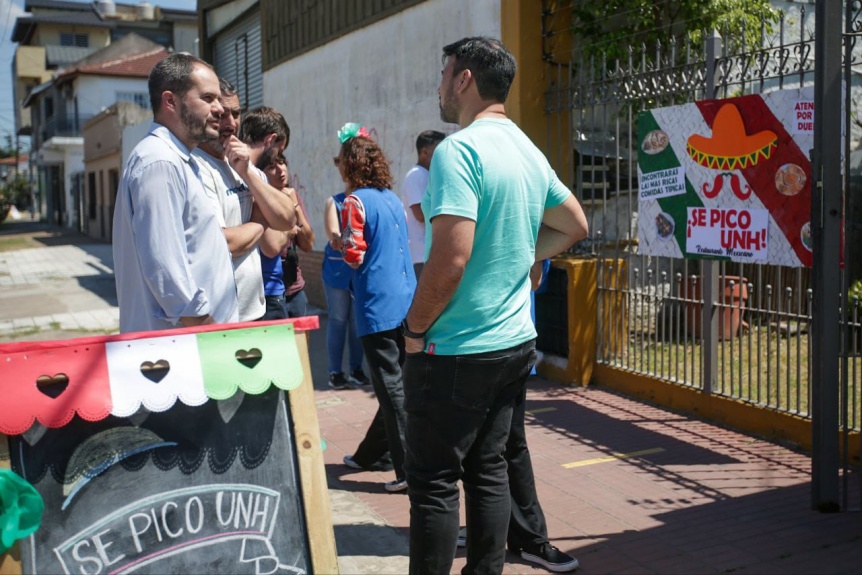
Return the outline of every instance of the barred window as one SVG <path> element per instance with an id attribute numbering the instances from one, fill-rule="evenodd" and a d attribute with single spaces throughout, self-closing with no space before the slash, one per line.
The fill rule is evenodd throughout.
<path id="1" fill-rule="evenodd" d="M 85 48 L 89 47 L 89 35 L 85 33 L 80 33 L 60 32 L 60 46 L 82 47 Z"/>
<path id="2" fill-rule="evenodd" d="M 116 92 L 116 100 L 119 102 L 131 102 L 144 109 L 149 109 L 150 105 L 149 94 L 146 92 Z"/>
<path id="3" fill-rule="evenodd" d="M 333 39 L 393 15 L 425 0 L 355 0 L 349 3 L 338 0 L 261 0 L 261 18 L 263 37 L 263 67 L 267 70 L 284 61 L 323 44 Z"/>

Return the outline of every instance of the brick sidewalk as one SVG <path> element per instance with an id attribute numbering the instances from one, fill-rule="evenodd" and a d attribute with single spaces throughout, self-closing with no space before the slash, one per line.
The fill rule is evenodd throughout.
<path id="1" fill-rule="evenodd" d="M 531 383 L 528 399 L 528 434 L 540 496 L 554 544 L 580 559 L 580 573 L 857 573 L 862 567 L 862 516 L 858 513 L 822 514 L 809 510 L 810 458 L 792 450 L 593 388 L 571 389 L 537 379 Z M 361 390 L 317 391 L 321 433 L 329 445 L 325 455 L 330 487 L 351 492 L 403 535 L 403 554 L 407 555 L 408 499 L 402 494 L 387 494 L 382 487 L 392 473 L 353 473 L 340 463 L 359 443 L 377 406 L 373 394 Z M 508 554 L 505 573 L 545 573 Z M 453 572 L 464 565 L 464 551 L 459 549 Z M 369 542 L 368 555 L 374 555 L 373 542 Z"/>

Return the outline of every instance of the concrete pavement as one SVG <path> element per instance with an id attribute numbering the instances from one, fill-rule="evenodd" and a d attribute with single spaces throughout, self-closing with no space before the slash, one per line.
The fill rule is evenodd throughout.
<path id="1" fill-rule="evenodd" d="M 862 565 L 862 516 L 858 513 L 819 514 L 809 509 L 810 457 L 791 449 L 594 388 L 567 388 L 535 378 L 528 393 L 528 435 L 537 476 L 537 486 L 554 544 L 580 558 L 580 573 L 857 573 Z M 6 224 L 0 227 L 0 340 L 69 337 L 116 330 L 116 312 L 109 247 L 77 236 L 57 235 L 37 227 L 13 230 L 33 236 L 25 248 Z M 403 494 L 389 494 L 382 488 L 392 473 L 354 472 L 341 463 L 343 455 L 353 453 L 377 407 L 373 393 L 363 389 L 332 391 L 326 386 L 325 318 L 321 317 L 322 328 L 311 334 L 310 351 L 321 433 L 327 443 L 325 459 L 341 573 L 404 573 L 407 569 L 408 498 Z M 541 573 L 546 572 L 508 554 L 505 573 Z M 858 477 L 851 480 L 853 507 L 859 508 Z M 458 550 L 453 571 L 465 565 L 464 550 Z"/>

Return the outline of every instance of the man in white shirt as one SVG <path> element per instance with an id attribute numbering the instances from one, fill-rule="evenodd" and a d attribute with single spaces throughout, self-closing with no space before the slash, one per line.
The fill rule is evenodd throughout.
<path id="1" fill-rule="evenodd" d="M 421 208 L 421 203 L 427 187 L 431 160 L 436 147 L 446 136 L 442 132 L 431 130 L 421 132 L 416 140 L 417 162 L 405 175 L 401 188 L 401 195 L 408 222 L 408 239 L 415 274 L 418 282 L 425 260 L 425 221 Z"/>
<path id="2" fill-rule="evenodd" d="M 113 249 L 121 332 L 146 331 L 237 321 L 237 297 L 230 255 L 215 212 L 201 185 L 199 164 L 190 154 L 195 147 L 218 136 L 219 119 L 223 112 L 217 76 L 206 62 L 186 54 L 172 54 L 154 66 L 147 81 L 155 120 L 147 136 L 136 146 L 125 165 L 119 188 L 113 223 Z"/>
<path id="3" fill-rule="evenodd" d="M 236 89 L 224 79 L 220 79 L 220 101 L 225 111 L 220 118 L 218 139 L 201 144 L 193 153 L 201 166 L 202 182 L 207 195 L 215 206 L 232 258 L 239 309 L 239 322 L 259 320 L 265 313 L 265 300 L 258 244 L 267 226 L 279 230 L 291 229 L 295 221 L 295 202 L 279 190 L 269 186 L 265 174 L 256 168 L 251 160 L 253 154 L 248 145 L 237 138 L 241 115 L 240 101 Z M 282 151 L 287 145 L 289 135 L 288 129 L 274 146 Z"/>

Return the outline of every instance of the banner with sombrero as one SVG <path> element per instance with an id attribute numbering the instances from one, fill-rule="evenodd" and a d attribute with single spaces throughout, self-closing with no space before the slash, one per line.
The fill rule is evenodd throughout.
<path id="1" fill-rule="evenodd" d="M 812 265 L 812 246 L 810 230 L 811 166 L 806 152 L 813 147 L 813 89 L 805 88 L 715 100 L 708 100 L 642 112 L 638 120 L 638 170 L 639 182 L 638 227 L 640 253 L 674 257 L 724 259 L 733 261 L 767 263 L 796 267 Z"/>

